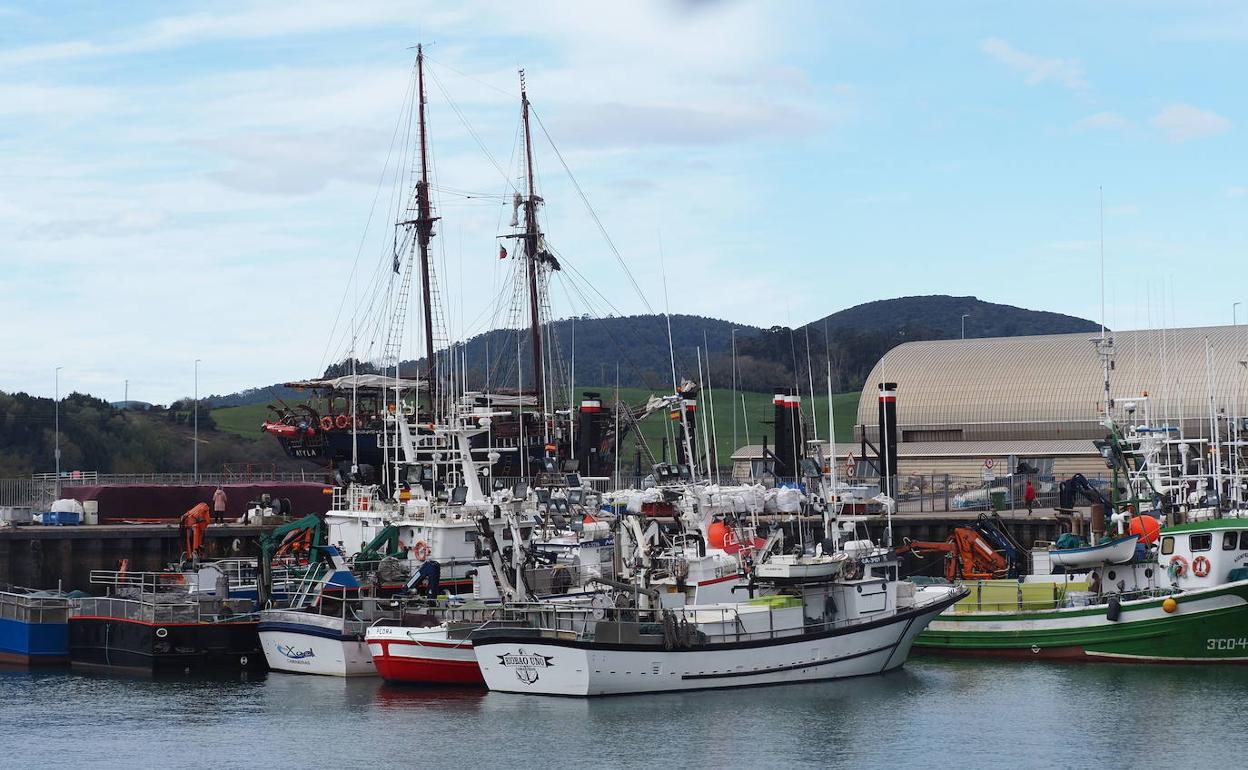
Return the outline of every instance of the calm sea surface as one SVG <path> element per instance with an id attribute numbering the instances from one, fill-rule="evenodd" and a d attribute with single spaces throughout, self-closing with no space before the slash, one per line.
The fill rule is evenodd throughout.
<path id="1" fill-rule="evenodd" d="M 0 767 L 229 768 L 539 768 L 546 770 L 580 767 L 899 767 L 966 768 L 1017 767 L 1110 768 L 1173 766 L 1217 768 L 1248 766 L 1243 739 L 1248 669 L 1111 665 L 1004 664 L 913 658 L 903 671 L 849 681 L 728 691 L 593 699 L 540 698 L 477 691 L 427 690 L 386 686 L 379 681 L 273 674 L 246 681 L 179 679 L 152 680 L 57 672 L 0 671 Z"/>

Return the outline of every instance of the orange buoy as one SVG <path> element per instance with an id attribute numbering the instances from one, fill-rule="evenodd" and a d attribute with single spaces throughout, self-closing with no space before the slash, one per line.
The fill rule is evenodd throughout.
<path id="1" fill-rule="evenodd" d="M 1167 597 L 1162 604 L 1162 609 L 1167 613 L 1174 613 L 1178 605 L 1176 599 Z"/>
<path id="2" fill-rule="evenodd" d="M 1156 542 L 1160 535 L 1161 524 L 1157 518 L 1147 515 L 1138 515 L 1132 517 L 1129 523 L 1128 533 L 1139 535 L 1141 543 L 1150 544 Z"/>
<path id="3" fill-rule="evenodd" d="M 727 536 L 730 531 L 730 527 L 722 521 L 713 521 L 708 528 L 708 544 L 711 548 L 722 549 L 724 548 Z"/>

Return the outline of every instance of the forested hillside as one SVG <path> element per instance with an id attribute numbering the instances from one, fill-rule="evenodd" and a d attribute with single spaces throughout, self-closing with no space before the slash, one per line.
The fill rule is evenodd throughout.
<path id="1" fill-rule="evenodd" d="M 178 402 L 167 408 L 155 407 L 146 411 L 122 410 L 90 395 L 74 393 L 62 399 L 60 407 L 60 441 L 62 471 L 82 469 L 116 473 L 184 472 L 192 468 L 194 411 L 192 402 Z M 55 470 L 55 405 L 53 399 L 33 397 L 24 393 L 7 394 L 0 392 L 0 477 L 15 477 Z M 224 464 L 277 463 L 284 467 L 290 463 L 275 441 L 249 441 L 232 433 L 217 431 L 208 402 L 201 400 L 199 417 L 200 471 L 219 472 Z"/>

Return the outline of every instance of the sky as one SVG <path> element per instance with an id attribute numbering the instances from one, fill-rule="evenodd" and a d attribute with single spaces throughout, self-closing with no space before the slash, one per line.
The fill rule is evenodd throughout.
<path id="1" fill-rule="evenodd" d="M 207 395 L 316 375 L 351 346 L 375 354 L 385 339 L 363 319 L 388 278 L 404 152 L 415 43 L 426 45 L 428 114 L 436 187 L 435 260 L 449 338 L 462 338 L 507 320 L 497 301 L 516 262 L 497 258 L 518 173 L 519 68 L 523 67 L 536 120 L 534 150 L 548 240 L 573 278 L 551 285 L 555 316 L 663 311 L 707 315 L 750 325 L 798 325 L 862 302 L 904 295 L 955 294 L 1098 319 L 1101 313 L 1100 236 L 1103 209 L 1106 321 L 1113 328 L 1210 325 L 1248 319 L 1248 158 L 1243 73 L 1248 71 L 1248 8 L 1235 2 L 875 3 L 679 0 L 627 3 L 494 2 L 16 3 L 0 2 L 0 390 L 52 395 L 57 366 L 61 388 L 99 395 L 164 403 L 194 392 Z M 418 349 L 408 322 L 403 355 Z"/>

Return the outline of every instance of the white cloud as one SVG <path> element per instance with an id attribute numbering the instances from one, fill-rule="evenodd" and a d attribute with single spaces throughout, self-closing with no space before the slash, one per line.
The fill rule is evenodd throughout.
<path id="1" fill-rule="evenodd" d="M 1215 112 L 1180 103 L 1166 105 L 1151 120 L 1152 125 L 1159 130 L 1172 142 L 1180 142 L 1219 135 L 1231 129 L 1231 121 Z"/>
<path id="2" fill-rule="evenodd" d="M 1078 130 L 1118 130 L 1127 128 L 1132 125 L 1131 121 L 1116 112 L 1110 111 L 1103 111 L 1085 117 L 1076 122 L 1073 126 Z"/>
<path id="3" fill-rule="evenodd" d="M 1023 73 L 1026 84 L 1033 85 L 1051 81 L 1073 90 L 1087 89 L 1088 84 L 1084 77 L 1083 65 L 1078 59 L 1046 58 L 1027 53 L 1015 48 L 1008 42 L 999 38 L 989 38 L 981 41 L 980 50 L 987 55 L 1011 68 Z"/>
<path id="4" fill-rule="evenodd" d="M 780 141 L 826 130 L 852 116 L 859 95 L 852 85 L 812 80 L 800 66 L 801 25 L 772 7 L 745 3 L 711 4 L 681 11 L 659 2 L 572 10 L 560 2 L 517 7 L 473 3 L 427 14 L 407 3 L 312 3 L 296 6 L 255 5 L 92 32 L 91 37 L 0 51 L 0 73 L 20 87 L 0 110 L 22 111 L 15 132 L 0 135 L 0 263 L 6 267 L 0 298 L 15 322 L 0 326 L 0 344 L 18 364 L 0 377 L 0 389 L 42 389 L 45 370 L 72 355 L 79 382 L 131 378 L 131 396 L 162 402 L 187 393 L 185 350 L 202 359 L 200 391 L 220 392 L 317 373 L 340 299 L 361 241 L 365 240 L 356 280 L 361 297 L 371 296 L 370 276 L 387 278 L 396 206 L 385 183 L 370 221 L 370 208 L 408 85 L 411 62 L 404 47 L 418 39 L 446 41 L 430 48 L 429 106 L 439 222 L 435 250 L 450 272 L 442 275 L 453 337 L 498 293 L 498 196 L 505 184 L 441 93 L 438 78 L 507 174 L 519 111 L 515 60 L 525 61 L 534 106 L 653 304 L 660 283 L 654 244 L 658 226 L 668 253 L 695 260 L 721 289 L 739 280 L 757 254 L 749 242 L 721 238 L 757 204 L 739 191 L 761 183 L 758 155 Z M 625 280 L 537 128 L 545 227 L 562 257 L 601 289 Z M 724 310 L 721 291 L 695 292 L 679 310 L 765 324 L 786 303 L 800 316 L 815 316 L 782 280 L 758 289 L 767 302 Z M 317 296 L 312 322 L 290 324 L 290 304 L 256 288 L 307 286 Z M 328 55 L 316 34 L 363 29 L 376 38 L 374 51 Z M 280 36 L 280 67 L 250 46 L 229 43 Z M 48 320 L 37 309 L 51 295 L 73 309 Z M 74 350 L 45 351 L 37 341 L 50 335 L 76 342 Z M 231 312 L 187 312 L 187 306 L 221 300 Z M 638 299 L 610 294 L 622 312 L 638 312 Z M 166 52 L 212 42 L 213 51 L 171 55 Z M 561 290 L 551 293 L 557 315 L 568 311 Z M 486 194 L 466 201 L 451 190 Z M 484 274 L 461 283 L 459 271 Z M 28 64 L 20 80 L 8 72 Z"/>

